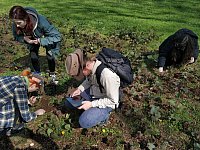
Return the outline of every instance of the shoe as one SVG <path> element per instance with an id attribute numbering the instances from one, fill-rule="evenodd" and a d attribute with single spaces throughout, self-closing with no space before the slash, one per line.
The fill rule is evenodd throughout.
<path id="1" fill-rule="evenodd" d="M 58 84 L 58 81 L 56 79 L 56 74 L 54 72 L 50 72 L 49 75 L 50 79 L 50 83 Z"/>

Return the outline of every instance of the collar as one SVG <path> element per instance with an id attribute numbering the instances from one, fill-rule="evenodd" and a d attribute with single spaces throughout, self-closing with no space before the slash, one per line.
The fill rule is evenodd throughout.
<path id="1" fill-rule="evenodd" d="M 96 59 L 96 61 L 92 70 L 92 74 L 93 76 L 96 72 L 97 67 L 102 63 L 102 62 Z"/>
<path id="2" fill-rule="evenodd" d="M 22 77 L 24 80 L 27 86 L 27 90 L 30 84 L 29 80 L 27 76 L 22 76 Z"/>
<path id="3" fill-rule="evenodd" d="M 38 22 L 38 16 L 34 13 L 30 11 L 27 11 L 28 15 L 29 14 L 31 22 L 32 22 L 34 27 L 33 30 L 33 31 L 37 28 Z"/>

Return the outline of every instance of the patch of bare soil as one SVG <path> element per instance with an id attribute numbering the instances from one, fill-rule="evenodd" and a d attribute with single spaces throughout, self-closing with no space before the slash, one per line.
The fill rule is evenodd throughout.
<path id="1" fill-rule="evenodd" d="M 57 76 L 60 82 L 56 87 L 46 83 L 45 90 L 45 95 L 40 95 L 41 99 L 30 110 L 34 111 L 39 108 L 45 108 L 46 114 L 27 124 L 25 129 L 19 133 L 15 134 L 11 137 L 4 137 L 0 139 L 0 150 L 15 149 L 70 149 L 93 150 L 110 149 L 108 150 L 122 149 L 129 150 L 134 149 L 138 150 L 143 149 L 186 149 L 199 148 L 199 134 L 200 128 L 199 113 L 199 84 L 199 80 L 198 63 L 182 68 L 169 69 L 163 74 L 158 74 L 155 62 L 157 58 L 156 53 L 151 54 L 148 50 L 147 45 L 151 40 L 155 39 L 155 34 L 152 32 L 138 34 L 128 30 L 123 30 L 119 33 L 115 33 L 107 37 L 102 36 L 98 33 L 91 34 L 79 32 L 75 27 L 63 36 L 62 54 L 57 63 Z M 63 107 L 63 102 L 68 95 L 80 83 L 65 76 L 64 60 L 68 51 L 64 51 L 68 48 L 73 49 L 81 47 L 88 51 L 97 50 L 104 46 L 123 51 L 125 55 L 129 57 L 132 63 L 136 76 L 133 84 L 123 90 L 124 96 L 121 100 L 120 108 L 113 111 L 107 124 L 89 129 L 81 129 L 78 123 L 78 119 L 82 111 L 69 110 Z M 0 18 L 0 74 L 9 71 L 21 70 L 30 65 L 30 61 L 25 49 L 21 44 L 14 42 L 12 38 L 11 29 L 6 27 L 4 18 Z M 46 71 L 47 63 L 42 63 L 43 70 Z M 45 79 L 48 81 L 48 75 L 44 75 Z M 45 62 L 44 57 L 42 57 L 42 62 Z"/>

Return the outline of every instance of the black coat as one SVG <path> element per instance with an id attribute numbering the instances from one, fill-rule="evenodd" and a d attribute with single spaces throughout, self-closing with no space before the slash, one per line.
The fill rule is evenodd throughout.
<path id="1" fill-rule="evenodd" d="M 166 38 L 163 42 L 159 47 L 159 52 L 158 63 L 158 67 L 162 67 L 171 65 L 171 57 L 170 59 L 172 50 L 174 48 L 173 46 L 175 45 L 174 42 L 175 37 L 176 39 L 181 35 L 185 34 L 190 36 L 190 38 L 191 36 L 194 42 L 194 51 L 193 56 L 195 60 L 198 58 L 199 50 L 198 40 L 198 36 L 192 31 L 188 29 L 181 29 L 179 30 L 172 35 L 170 35 L 167 39 Z"/>

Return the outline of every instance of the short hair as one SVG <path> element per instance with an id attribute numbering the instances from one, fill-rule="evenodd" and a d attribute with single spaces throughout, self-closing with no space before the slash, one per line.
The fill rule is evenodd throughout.
<path id="1" fill-rule="evenodd" d="M 29 81 L 30 85 L 36 84 L 37 87 L 39 87 L 43 86 L 44 82 L 44 80 L 42 76 L 36 74 L 32 74 L 30 70 L 28 69 L 26 69 L 21 72 L 21 76 L 27 76 Z M 38 78 L 38 79 L 42 81 L 40 83 L 36 82 L 33 80 L 32 81 L 32 77 Z"/>

